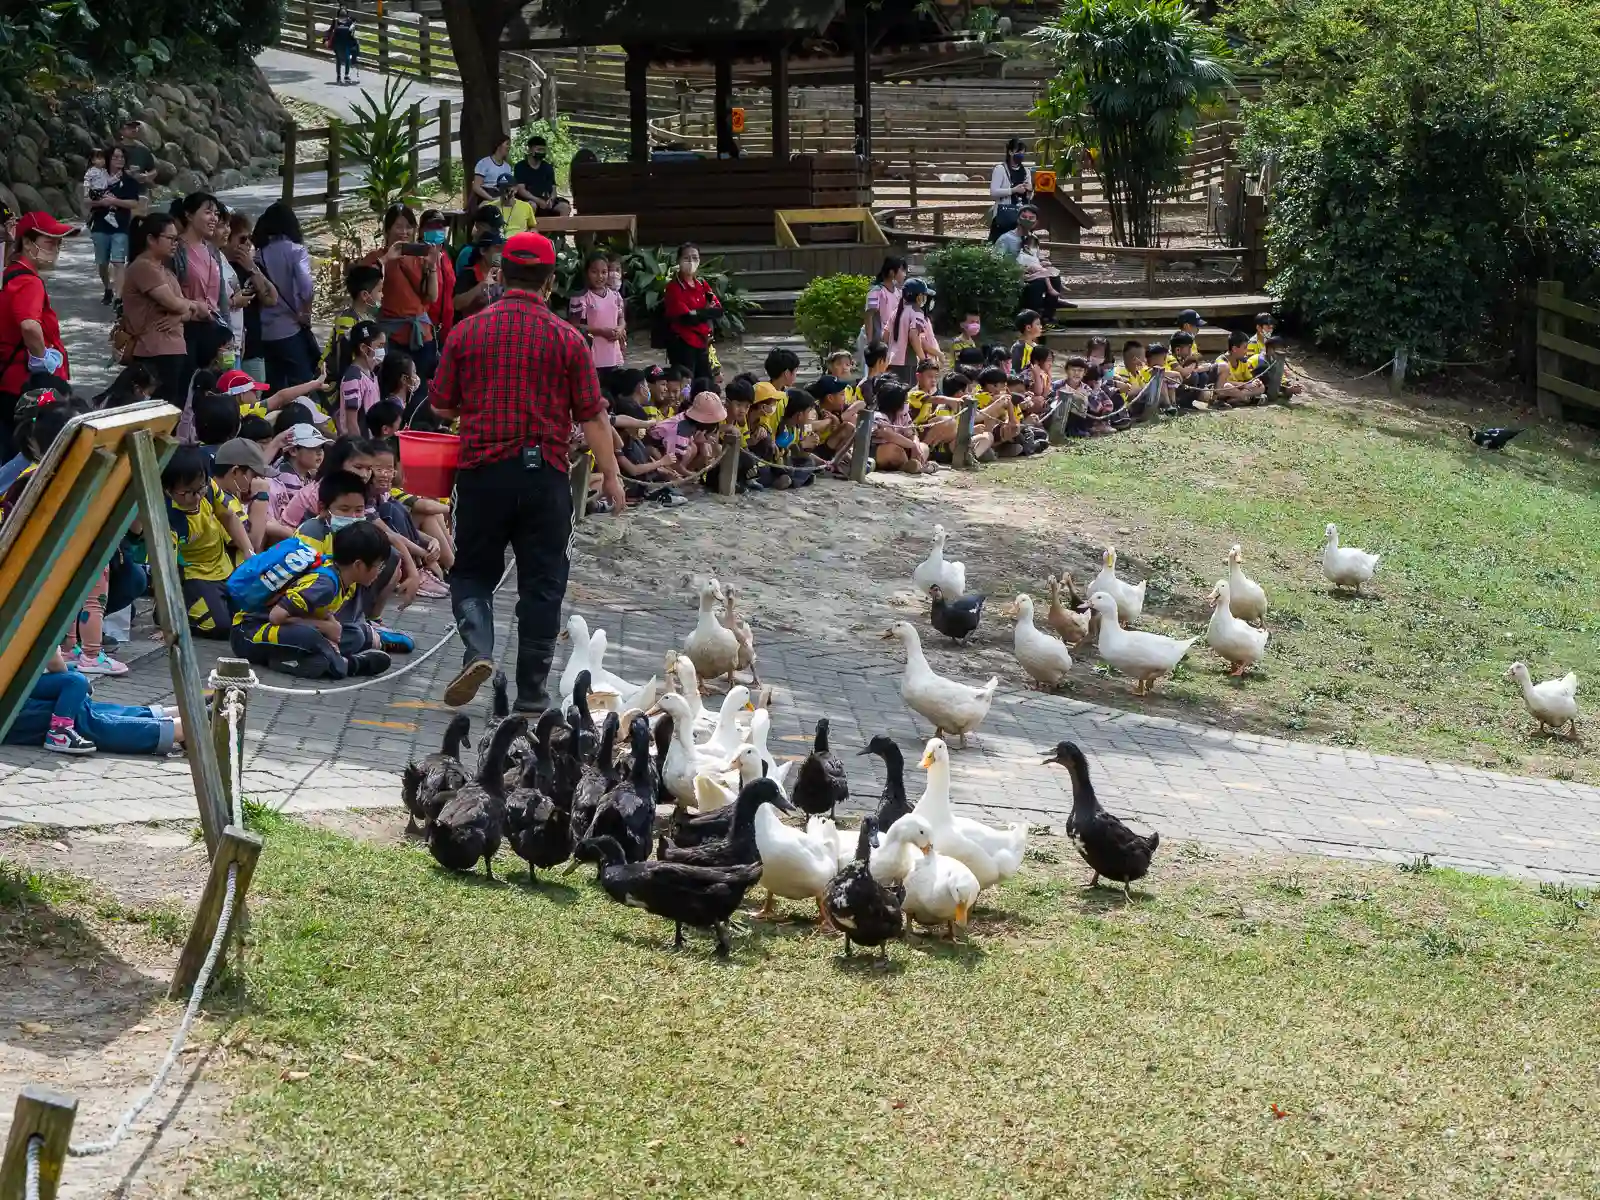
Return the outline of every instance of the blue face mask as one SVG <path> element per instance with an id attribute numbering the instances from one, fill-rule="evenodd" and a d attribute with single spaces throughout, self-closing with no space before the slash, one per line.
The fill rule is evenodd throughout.
<path id="1" fill-rule="evenodd" d="M 331 532 L 337 532 L 365 519 L 365 517 L 330 515 L 328 523 Z"/>
<path id="2" fill-rule="evenodd" d="M 446 231 L 442 229 L 429 229 L 422 232 L 422 240 L 425 244 L 434 245 L 441 245 L 445 243 L 446 239 Z"/>

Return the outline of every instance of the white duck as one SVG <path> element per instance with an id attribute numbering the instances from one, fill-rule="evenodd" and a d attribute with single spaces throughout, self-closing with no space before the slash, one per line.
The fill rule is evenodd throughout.
<path id="1" fill-rule="evenodd" d="M 673 796 L 682 804 L 689 805 L 696 802 L 695 777 L 702 773 L 718 776 L 728 768 L 728 758 L 705 754 L 693 741 L 688 706 L 681 696 L 670 693 L 660 698 L 660 706 L 673 720 L 672 738 L 661 768 L 662 781 Z"/>
<path id="2" fill-rule="evenodd" d="M 789 780 L 796 764 L 792 761 L 778 763 L 768 750 L 767 743 L 770 735 L 771 719 L 770 713 L 764 709 L 757 709 L 752 717 L 747 741 L 759 752 L 761 762 L 767 773 L 787 795 L 789 788 Z"/>
<path id="3" fill-rule="evenodd" d="M 756 656 L 752 629 L 748 622 L 735 611 L 734 591 L 731 586 L 725 589 L 725 608 L 719 619 L 724 626 L 735 634 L 739 644 L 736 666 L 736 670 L 749 670 L 754 686 L 760 686 L 759 674 L 756 669 Z"/>
<path id="4" fill-rule="evenodd" d="M 948 747 L 942 739 L 934 738 L 927 743 L 921 764 L 928 773 L 926 789 L 912 812 L 926 821 L 933 831 L 933 846 L 940 852 L 963 863 L 976 877 L 981 887 L 989 887 L 1016 874 L 1022 864 L 1027 838 L 1026 824 L 1013 823 L 1001 829 L 953 814 L 950 796 L 950 768 Z"/>
<path id="5" fill-rule="evenodd" d="M 574 612 L 569 618 L 560 639 L 568 641 L 570 646 L 568 658 L 560 678 L 560 700 L 563 705 L 570 701 L 578 675 L 585 670 L 591 670 L 591 685 L 594 681 L 590 663 L 590 649 L 592 640 L 585 618 Z"/>
<path id="6" fill-rule="evenodd" d="M 1017 618 L 1014 634 L 1014 651 L 1016 658 L 1031 679 L 1043 687 L 1054 688 L 1064 681 L 1071 670 L 1073 663 L 1069 650 L 1063 643 L 1036 627 L 1034 623 L 1034 608 L 1031 596 L 1024 593 L 1017 596 L 1015 603 Z"/>
<path id="7" fill-rule="evenodd" d="M 835 855 L 835 873 L 846 864 L 854 860 L 856 846 L 858 838 L 839 829 L 835 821 L 826 816 L 810 816 L 806 824 L 807 835 L 824 842 L 833 848 Z"/>
<path id="8" fill-rule="evenodd" d="M 699 617 L 695 628 L 684 640 L 684 651 L 700 677 L 708 679 L 726 675 L 731 686 L 740 648 L 737 635 L 722 625 L 717 616 L 717 608 L 722 599 L 722 592 L 715 579 L 706 579 L 699 586 Z"/>
<path id="9" fill-rule="evenodd" d="M 1208 625 L 1206 636 L 1207 644 L 1232 665 L 1231 675 L 1238 676 L 1257 663 L 1263 655 L 1270 635 L 1267 630 L 1255 628 L 1239 617 L 1231 605 L 1231 584 L 1226 580 L 1219 580 L 1208 597 L 1213 606 L 1213 613 Z"/>
<path id="10" fill-rule="evenodd" d="M 830 839 L 784 825 L 774 805 L 764 804 L 756 812 L 755 837 L 762 867 L 761 884 L 767 891 L 765 904 L 758 915 L 766 919 L 775 916 L 775 898 L 801 899 L 814 898 L 817 903 L 819 920 L 824 927 L 833 927 L 822 904 L 823 893 L 837 869 L 837 851 Z"/>
<path id="11" fill-rule="evenodd" d="M 1576 728 L 1578 677 L 1572 671 L 1560 678 L 1533 684 L 1527 665 L 1515 661 L 1505 674 L 1519 684 L 1526 707 L 1539 723 L 1536 732 L 1541 732 L 1546 728 L 1559 729 L 1564 724 L 1567 728 L 1569 737 L 1577 738 Z"/>
<path id="12" fill-rule="evenodd" d="M 604 667 L 604 656 L 608 647 L 608 635 L 602 627 L 594 631 L 590 641 L 587 658 L 593 692 L 615 695 L 615 710 L 622 711 L 636 708 L 643 712 L 653 707 L 660 693 L 660 678 L 653 676 L 645 685 L 635 685 L 612 673 Z"/>
<path id="13" fill-rule="evenodd" d="M 914 813 L 898 818 L 869 863 L 869 871 L 882 886 L 902 883 L 905 890 L 902 911 L 924 926 L 945 926 L 948 936 L 965 938 L 967 918 L 981 891 L 977 876 L 958 859 L 940 854 L 934 846 L 934 832 L 926 820 Z"/>
<path id="14" fill-rule="evenodd" d="M 1198 638 L 1179 640 L 1159 634 L 1121 629 L 1116 620 L 1116 602 L 1107 592 L 1094 592 L 1089 599 L 1090 608 L 1099 618 L 1098 650 L 1103 659 L 1122 673 L 1136 680 L 1134 695 L 1148 695 L 1158 678 L 1171 673 Z"/>
<path id="15" fill-rule="evenodd" d="M 691 659 L 676 651 L 669 651 L 667 657 L 667 669 L 669 680 L 676 679 L 682 696 L 690 712 L 694 731 L 698 735 L 709 735 L 718 723 L 718 713 L 706 707 L 700 694 L 698 676 Z"/>
<path id="16" fill-rule="evenodd" d="M 999 676 L 994 676 L 980 689 L 939 676 L 932 671 L 923 652 L 917 631 L 909 622 L 896 622 L 883 636 L 883 640 L 898 638 L 906 650 L 906 663 L 901 686 L 902 697 L 910 708 L 933 724 L 936 737 L 949 733 L 960 735 L 964 747 L 967 733 L 976 731 L 987 715 L 999 683 Z"/>
<path id="17" fill-rule="evenodd" d="M 759 750 L 747 743 L 738 748 L 734 755 L 732 765 L 724 764 L 725 769 L 702 771 L 694 777 L 695 805 L 702 814 L 735 802 L 738 791 L 763 775 L 763 768 Z M 737 786 L 733 784 L 735 769 L 737 773 Z"/>
<path id="18" fill-rule="evenodd" d="M 1145 599 L 1147 581 L 1142 581 L 1136 585 L 1127 583 L 1117 578 L 1116 571 L 1117 554 L 1114 547 L 1108 546 L 1104 549 L 1102 569 L 1089 586 L 1090 597 L 1097 592 L 1108 593 L 1116 602 L 1118 619 L 1125 625 L 1134 622 L 1140 617 Z"/>
<path id="19" fill-rule="evenodd" d="M 964 563 L 945 560 L 943 553 L 947 538 L 946 529 L 937 523 L 934 528 L 934 542 L 927 558 L 916 567 L 913 574 L 913 583 L 925 594 L 932 586 L 938 586 L 947 597 L 958 597 L 966 595 L 966 580 Z"/>
<path id="20" fill-rule="evenodd" d="M 1267 609 L 1267 598 L 1264 589 L 1257 583 L 1246 576 L 1242 569 L 1242 547 L 1236 543 L 1230 548 L 1227 558 L 1229 566 L 1228 587 L 1229 607 L 1233 616 L 1245 621 L 1259 622 L 1263 620 Z"/>
<path id="21" fill-rule="evenodd" d="M 749 710 L 749 688 L 737 684 L 730 688 L 718 715 L 711 736 L 697 748 L 705 756 L 726 760 L 733 755 L 744 740 L 743 732 L 737 723 L 737 714 Z"/>
<path id="22" fill-rule="evenodd" d="M 1325 577 L 1336 587 L 1351 587 L 1359 594 L 1361 586 L 1373 577 L 1381 555 L 1368 553 L 1364 550 L 1352 547 L 1342 547 L 1339 543 L 1337 526 L 1330 522 L 1325 527 L 1325 539 L 1322 558 L 1322 566 Z"/>

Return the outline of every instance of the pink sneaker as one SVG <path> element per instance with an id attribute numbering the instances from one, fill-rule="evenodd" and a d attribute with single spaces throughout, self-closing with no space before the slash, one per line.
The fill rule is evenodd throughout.
<path id="1" fill-rule="evenodd" d="M 119 676 L 128 673 L 130 667 L 102 651 L 96 657 L 91 658 L 80 651 L 73 656 L 70 665 L 75 666 L 83 674 L 89 676 Z"/>
<path id="2" fill-rule="evenodd" d="M 449 598 L 451 593 L 449 587 L 445 582 L 428 572 L 423 572 L 418 588 L 418 595 L 425 598 Z"/>

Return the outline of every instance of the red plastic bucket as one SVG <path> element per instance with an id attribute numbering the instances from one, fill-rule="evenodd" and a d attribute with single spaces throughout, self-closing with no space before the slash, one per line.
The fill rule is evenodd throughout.
<path id="1" fill-rule="evenodd" d="M 402 431 L 398 434 L 400 447 L 400 458 L 406 490 L 421 496 L 443 498 L 451 495 L 459 458 L 459 439 L 458 435 L 413 431 Z"/>

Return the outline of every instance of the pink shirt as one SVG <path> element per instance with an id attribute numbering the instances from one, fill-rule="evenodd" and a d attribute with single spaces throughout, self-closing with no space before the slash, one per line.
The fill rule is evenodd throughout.
<path id="1" fill-rule="evenodd" d="M 197 245 L 186 245 L 185 277 L 182 283 L 183 296 L 191 300 L 216 304 L 219 299 L 220 277 L 218 263 L 213 257 L 210 246 L 204 243 Z M 222 297 L 224 305 L 228 298 Z"/>
<path id="2" fill-rule="evenodd" d="M 273 519 L 284 523 L 284 514 L 290 502 L 306 484 L 288 468 L 280 469 L 280 475 L 267 480 L 268 502 L 268 514 Z"/>
<path id="3" fill-rule="evenodd" d="M 907 306 L 887 319 L 887 339 L 890 350 L 889 362 L 893 367 L 915 362 L 922 357 L 937 357 L 940 353 L 929 317 L 924 311 Z M 895 324 L 897 320 L 900 327 L 896 336 Z"/>
<path id="4" fill-rule="evenodd" d="M 587 326 L 591 329 L 620 330 L 624 328 L 624 303 L 621 294 L 608 288 L 599 293 L 587 290 L 571 299 L 569 310 L 574 320 Z M 620 343 L 597 337 L 592 339 L 592 355 L 595 367 L 601 369 L 620 367 L 625 357 Z"/>
<path id="5" fill-rule="evenodd" d="M 304 485 L 287 500 L 278 519 L 285 524 L 295 528 L 318 514 L 320 508 L 319 481 L 313 480 Z"/>

